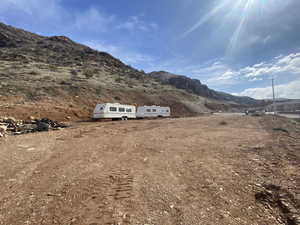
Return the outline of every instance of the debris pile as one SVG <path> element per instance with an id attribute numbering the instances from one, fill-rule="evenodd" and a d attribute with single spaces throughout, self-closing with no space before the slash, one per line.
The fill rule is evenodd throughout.
<path id="1" fill-rule="evenodd" d="M 66 128 L 67 126 L 68 125 L 51 120 L 47 118 L 39 119 L 35 119 L 32 117 L 28 120 L 25 121 L 21 120 L 16 120 L 15 118 L 11 117 L 0 117 L 0 137 L 4 137 L 6 134 L 10 134 L 17 135 L 35 132 L 47 131 L 52 130 L 56 130 L 62 128 Z"/>

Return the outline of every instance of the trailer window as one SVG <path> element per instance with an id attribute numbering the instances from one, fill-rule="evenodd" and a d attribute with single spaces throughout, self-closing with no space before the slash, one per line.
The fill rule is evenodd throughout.
<path id="1" fill-rule="evenodd" d="M 151 109 L 148 109 L 145 111 L 150 112 L 151 112 Z"/>
<path id="2" fill-rule="evenodd" d="M 166 112 L 169 112 L 169 110 L 166 110 Z"/>
<path id="3" fill-rule="evenodd" d="M 125 112 L 125 108 L 119 108 L 119 112 Z"/>
<path id="4" fill-rule="evenodd" d="M 156 112 L 156 109 L 152 109 L 152 112 Z"/>
<path id="5" fill-rule="evenodd" d="M 131 110 L 133 109 L 126 109 L 126 113 L 127 111 L 128 113 L 133 111 Z"/>
<path id="6" fill-rule="evenodd" d="M 117 108 L 115 107 L 111 107 L 108 109 L 112 112 L 116 112 L 117 110 Z"/>

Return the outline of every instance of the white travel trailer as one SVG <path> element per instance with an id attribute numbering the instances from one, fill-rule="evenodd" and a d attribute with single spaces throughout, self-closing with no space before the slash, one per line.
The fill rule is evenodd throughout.
<path id="1" fill-rule="evenodd" d="M 121 119 L 125 120 L 133 118 L 136 118 L 136 107 L 132 105 L 125 105 L 117 103 L 106 103 L 104 104 L 97 104 L 94 110 L 93 115 L 93 119 L 109 118 L 110 119 Z"/>
<path id="2" fill-rule="evenodd" d="M 137 108 L 137 110 L 136 117 L 138 118 L 155 117 L 170 117 L 170 112 L 171 114 L 170 107 L 151 106 L 141 106 Z"/>

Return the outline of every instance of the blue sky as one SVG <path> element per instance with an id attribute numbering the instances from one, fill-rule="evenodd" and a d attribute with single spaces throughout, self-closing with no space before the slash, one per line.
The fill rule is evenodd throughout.
<path id="1" fill-rule="evenodd" d="M 147 72 L 164 70 L 198 79 L 203 83 L 214 89 L 240 95 L 245 95 L 257 98 L 271 98 L 271 78 L 275 76 L 276 86 L 276 96 L 283 98 L 300 98 L 300 0 L 212 0 L 208 1 L 190 0 L 129 0 L 91 0 L 87 1 L 77 0 L 1 0 L 0 7 L 0 21 L 18 27 L 43 35 L 65 35 L 76 41 L 101 51 L 107 51 L 124 62 Z"/>

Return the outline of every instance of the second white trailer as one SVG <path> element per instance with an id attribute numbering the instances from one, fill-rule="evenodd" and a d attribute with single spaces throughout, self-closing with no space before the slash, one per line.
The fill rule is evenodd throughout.
<path id="1" fill-rule="evenodd" d="M 139 118 L 156 117 L 170 117 L 171 114 L 170 107 L 165 107 L 157 106 L 153 105 L 155 106 L 141 106 L 137 108 L 136 117 Z"/>

